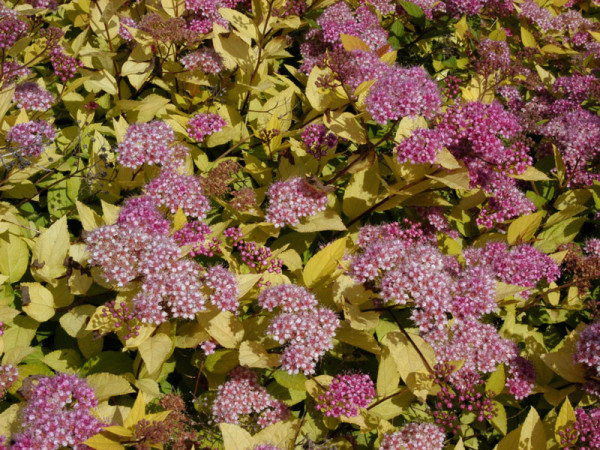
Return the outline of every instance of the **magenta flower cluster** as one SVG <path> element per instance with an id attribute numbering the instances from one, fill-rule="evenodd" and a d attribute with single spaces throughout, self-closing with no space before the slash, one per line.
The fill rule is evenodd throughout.
<path id="1" fill-rule="evenodd" d="M 348 417 L 353 417 L 358 415 L 361 408 L 366 408 L 372 401 L 376 394 L 373 382 L 367 374 L 356 373 L 351 374 L 337 375 L 332 381 L 323 395 L 317 400 L 316 409 L 322 412 L 327 416 L 339 418 L 343 416 Z"/>
<path id="2" fill-rule="evenodd" d="M 232 227 L 225 230 L 224 235 L 232 240 L 232 247 L 239 252 L 242 262 L 248 266 L 253 273 L 259 273 L 263 272 L 274 273 L 281 273 L 282 269 L 283 263 L 279 258 L 274 257 L 270 248 L 258 244 L 254 242 L 243 239 L 243 233 L 240 228 Z"/>
<path id="3" fill-rule="evenodd" d="M 581 331 L 576 346 L 576 351 L 574 357 L 574 362 L 582 364 L 589 368 L 595 376 L 600 376 L 600 322 L 595 322 Z"/>
<path id="4" fill-rule="evenodd" d="M 314 215 L 321 211 L 325 210 L 328 202 L 326 193 L 312 186 L 305 180 L 299 177 L 295 177 L 288 180 L 275 182 L 269 188 L 267 194 L 269 198 L 269 204 L 265 219 L 280 228 L 289 225 L 297 225 L 301 219 Z"/>
<path id="5" fill-rule="evenodd" d="M 498 101 L 488 104 L 477 102 L 470 102 L 464 105 L 449 108 L 433 129 L 419 129 L 396 147 L 398 162 L 427 163 L 434 163 L 436 155 L 445 147 L 456 157 L 463 162 L 469 171 L 470 184 L 472 188 L 480 187 L 491 197 L 486 207 L 483 208 L 477 221 L 479 225 L 490 227 L 495 223 L 516 217 L 534 210 L 534 204 L 517 188 L 517 181 L 509 176 L 522 173 L 532 162 L 528 147 L 522 143 L 523 129 L 517 116 L 504 109 Z"/>
<path id="6" fill-rule="evenodd" d="M 312 155 L 318 160 L 326 155 L 328 149 L 332 149 L 336 146 L 338 141 L 337 137 L 334 133 L 328 132 L 327 128 L 322 124 L 308 124 L 302 134 L 302 138 L 307 152 Z"/>
<path id="7" fill-rule="evenodd" d="M 263 428 L 288 418 L 290 414 L 288 409 L 282 401 L 276 399 L 263 387 L 258 383 L 258 377 L 254 372 L 247 368 L 239 366 L 229 374 L 230 379 L 219 386 L 216 398 L 212 407 L 212 413 L 217 423 L 225 423 L 238 424 L 251 422 L 259 427 Z"/>
<path id="8" fill-rule="evenodd" d="M 23 411 L 22 418 L 22 431 L 14 436 L 15 443 L 12 449 L 25 450 L 36 448 L 53 450 L 63 447 L 76 447 L 95 434 L 100 432 L 104 425 L 94 415 L 91 410 L 99 405 L 94 392 L 84 380 L 74 375 L 64 374 L 58 374 L 51 377 L 41 377 L 37 380 L 37 384 L 32 384 L 25 396 L 28 401 Z"/>
<path id="9" fill-rule="evenodd" d="M 314 373 L 317 361 L 328 351 L 333 347 L 332 340 L 340 323 L 336 313 L 326 308 L 317 308 L 318 303 L 315 297 L 304 288 L 293 285 L 279 285 L 264 290 L 259 296 L 258 302 L 260 306 L 270 311 L 278 307 L 282 312 L 273 318 L 268 328 L 268 333 L 281 344 L 287 344 L 281 358 L 281 368 L 292 374 L 301 373 L 310 374 Z"/>
<path id="10" fill-rule="evenodd" d="M 6 7 L 3 2 L 0 6 L 0 48 L 4 53 L 9 49 L 20 39 L 25 36 L 28 30 L 28 24 L 19 19 L 16 11 Z"/>
<path id="11" fill-rule="evenodd" d="M 209 200 L 204 194 L 204 190 L 201 178 L 193 175 L 185 175 L 169 170 L 163 170 L 158 177 L 150 181 L 146 186 L 146 193 L 158 206 L 163 206 L 170 212 L 174 214 L 180 207 L 186 215 L 201 219 L 205 218 L 210 206 Z"/>
<path id="12" fill-rule="evenodd" d="M 173 237 L 180 247 L 191 246 L 189 254 L 191 257 L 203 255 L 202 256 L 212 257 L 221 252 L 219 245 L 221 242 L 217 237 L 209 238 L 212 233 L 212 231 L 208 225 L 201 221 L 192 221 L 187 223 L 180 229 L 175 232 Z"/>
<path id="13" fill-rule="evenodd" d="M 198 142 L 203 142 L 205 137 L 220 131 L 227 125 L 227 122 L 217 114 L 210 114 L 200 113 L 191 118 L 188 122 L 188 126 L 187 131 L 189 136 Z"/>
<path id="14" fill-rule="evenodd" d="M 384 124 L 389 120 L 397 120 L 406 116 L 415 117 L 420 115 L 430 119 L 438 111 L 442 104 L 442 100 L 437 85 L 421 67 L 408 68 L 394 67 L 386 74 L 377 80 L 371 88 L 370 92 L 365 101 L 366 108 L 376 122 Z"/>
<path id="15" fill-rule="evenodd" d="M 6 134 L 6 141 L 10 143 L 12 148 L 17 154 L 27 158 L 35 158 L 41 154 L 49 143 L 54 140 L 56 133 L 54 128 L 50 123 L 41 120 L 15 124 Z"/>
<path id="16" fill-rule="evenodd" d="M 520 358 L 518 349 L 514 343 L 501 337 L 494 326 L 480 322 L 480 318 L 496 309 L 496 281 L 520 285 L 526 288 L 534 287 L 543 279 L 549 283 L 557 279 L 559 274 L 558 266 L 552 259 L 525 244 L 509 249 L 505 244 L 491 243 L 482 248 L 464 250 L 465 266 L 461 265 L 455 257 L 442 255 L 436 246 L 425 242 L 414 242 L 409 239 L 394 237 L 399 231 L 388 224 L 377 227 L 369 226 L 358 235 L 362 251 L 352 258 L 350 274 L 358 283 L 370 283 L 386 302 L 400 305 L 413 304 L 412 319 L 419 327 L 420 333 L 434 348 L 438 363 L 464 361 L 462 367 L 451 375 L 452 383 L 465 386 L 475 377 L 482 373 L 492 373 L 501 362 L 512 366 L 509 378 L 514 379 L 509 383 L 510 391 L 520 398 L 531 392 L 535 378 L 532 366 Z M 520 262 L 526 267 L 526 271 L 518 270 Z M 448 320 L 448 314 L 455 318 L 451 326 Z"/>
<path id="17" fill-rule="evenodd" d="M 164 234 L 168 229 L 162 218 L 154 211 L 145 199 L 139 201 L 132 199 L 126 205 L 123 217 L 120 216 L 116 225 L 101 227 L 91 232 L 86 241 L 90 255 L 89 264 L 100 266 L 107 280 L 120 286 L 125 286 L 134 281 L 141 281 L 141 290 L 132 300 L 134 317 L 138 320 L 148 323 L 162 323 L 169 317 L 193 318 L 195 313 L 204 309 L 204 297 L 201 291 L 200 275 L 200 265 L 189 259 L 181 259 L 181 250 L 174 239 Z M 142 214 L 147 214 L 148 222 L 141 220 Z"/>
<path id="18" fill-rule="evenodd" d="M 66 54 L 63 47 L 59 46 L 56 46 L 50 50 L 50 60 L 54 69 L 54 73 L 58 78 L 58 79 L 64 83 L 75 76 L 79 68 L 83 67 L 83 63 L 77 59 Z"/>
<path id="19" fill-rule="evenodd" d="M 17 86 L 13 96 L 13 100 L 17 105 L 20 108 L 31 111 L 46 111 L 50 109 L 55 101 L 54 96 L 49 92 L 33 82 L 26 82 Z"/>
<path id="20" fill-rule="evenodd" d="M 10 364 L 4 364 L 0 366 L 0 400 L 5 395 L 13 384 L 17 381 L 19 373 L 18 368 Z"/>

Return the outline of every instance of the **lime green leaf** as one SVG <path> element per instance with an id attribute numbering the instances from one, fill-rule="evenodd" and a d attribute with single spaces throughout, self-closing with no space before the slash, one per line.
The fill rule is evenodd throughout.
<path id="1" fill-rule="evenodd" d="M 561 438 L 559 433 L 565 432 L 567 428 L 572 428 L 576 420 L 575 413 L 571 404 L 567 396 L 558 415 L 555 425 L 555 438 L 557 442 L 561 442 Z"/>
<path id="2" fill-rule="evenodd" d="M 139 345 L 138 349 L 149 373 L 152 374 L 156 373 L 171 354 L 173 349 L 173 342 L 170 337 L 163 333 L 159 333 Z"/>
<path id="3" fill-rule="evenodd" d="M 8 277 L 8 282 L 13 283 L 19 281 L 26 271 L 29 265 L 29 250 L 25 242 L 20 238 L 9 232 L 2 234 L 0 238 L 0 272 L 4 275 Z"/>
<path id="4" fill-rule="evenodd" d="M 66 216 L 64 216 L 47 229 L 43 231 L 35 241 L 32 257 L 33 261 L 32 268 L 32 273 L 45 281 L 50 282 L 66 273 L 66 269 L 64 262 L 69 250 L 69 237 Z"/>
<path id="5" fill-rule="evenodd" d="M 104 373 L 96 373 L 88 376 L 86 379 L 88 383 L 94 390 L 99 401 L 105 400 L 111 397 L 128 394 L 134 392 L 129 383 L 123 376 L 102 372 Z"/>

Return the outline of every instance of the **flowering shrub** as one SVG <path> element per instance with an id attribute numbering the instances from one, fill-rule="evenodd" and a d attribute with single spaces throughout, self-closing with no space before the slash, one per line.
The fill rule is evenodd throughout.
<path id="1" fill-rule="evenodd" d="M 89 448 L 246 449 L 588 449 L 600 447 L 600 349 L 600 5 L 597 1 L 467 0 L 272 0 L 91 1 L 17 0 L 0 4 L 0 448 L 29 449 Z"/>

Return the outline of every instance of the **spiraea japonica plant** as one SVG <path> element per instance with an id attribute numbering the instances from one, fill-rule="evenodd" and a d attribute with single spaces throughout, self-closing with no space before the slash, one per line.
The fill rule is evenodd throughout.
<path id="1" fill-rule="evenodd" d="M 0 4 L 0 448 L 29 449 L 89 448 L 250 449 L 599 449 L 600 400 L 600 77 L 600 4 L 593 0 L 126 0 L 18 0 Z"/>

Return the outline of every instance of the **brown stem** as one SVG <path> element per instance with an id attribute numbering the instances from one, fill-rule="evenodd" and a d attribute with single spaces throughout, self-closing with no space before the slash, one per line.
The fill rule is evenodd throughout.
<path id="1" fill-rule="evenodd" d="M 366 409 L 369 410 L 373 408 L 383 402 L 389 399 L 408 391 L 408 387 L 405 387 L 394 393 L 388 395 L 379 399 L 367 407 Z"/>
<path id="2" fill-rule="evenodd" d="M 206 359 L 205 357 L 202 361 L 195 380 L 195 384 L 193 392 L 193 397 L 196 397 L 197 391 L 202 373 L 205 363 Z"/>
<path id="3" fill-rule="evenodd" d="M 526 311 L 535 305 L 539 299 L 548 294 L 554 292 L 559 291 L 562 289 L 577 285 L 575 282 L 570 282 L 542 292 L 537 295 L 533 298 L 527 302 L 527 304 L 523 306 L 519 312 L 523 312 Z"/>
<path id="4" fill-rule="evenodd" d="M 268 25 L 269 20 L 271 16 L 273 8 L 274 0 L 269 1 L 269 6 L 265 22 L 258 44 L 258 49 L 257 62 L 254 68 L 248 83 L 250 87 L 247 92 L 243 102 L 241 110 L 240 109 L 242 116 L 248 104 L 250 98 L 251 88 L 252 84 L 260 66 L 262 57 L 264 43 L 266 36 L 266 32 Z"/>

